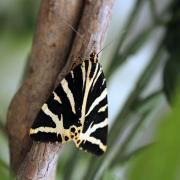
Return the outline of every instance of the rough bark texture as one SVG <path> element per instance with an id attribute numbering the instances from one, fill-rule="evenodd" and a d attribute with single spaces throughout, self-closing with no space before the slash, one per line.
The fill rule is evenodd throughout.
<path id="1" fill-rule="evenodd" d="M 110 18 L 113 0 L 97 0 L 99 1 L 89 0 L 83 1 L 79 0 L 75 1 L 67 0 L 43 0 L 41 4 L 37 24 L 36 34 L 34 39 L 29 70 L 22 86 L 14 97 L 9 108 L 7 123 L 7 128 L 9 136 L 10 153 L 11 161 L 11 166 L 17 175 L 19 179 L 55 179 L 55 172 L 59 149 L 61 148 L 61 144 L 32 143 L 28 135 L 29 129 L 39 110 L 42 105 L 46 100 L 49 94 L 52 90 L 70 70 L 74 64 L 80 63 L 80 59 L 74 58 L 79 56 L 86 57 L 94 46 L 98 52 L 101 49 Z M 73 35 L 74 33 L 68 24 L 70 24 L 76 28 L 79 23 L 78 31 L 83 37 L 76 36 L 73 44 Z"/>

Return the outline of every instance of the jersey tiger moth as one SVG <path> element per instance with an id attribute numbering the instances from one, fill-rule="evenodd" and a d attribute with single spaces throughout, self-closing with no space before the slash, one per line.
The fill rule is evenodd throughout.
<path id="1" fill-rule="evenodd" d="M 72 140 L 78 148 L 92 153 L 96 155 L 101 155 L 106 151 L 107 145 L 108 119 L 108 110 L 107 97 L 106 80 L 101 66 L 98 61 L 98 55 L 94 50 L 90 55 L 89 60 L 83 60 L 82 63 L 70 71 L 51 94 L 46 103 L 44 103 L 33 124 L 30 130 L 30 135 L 33 140 L 43 142 L 57 142 L 64 143 Z"/>

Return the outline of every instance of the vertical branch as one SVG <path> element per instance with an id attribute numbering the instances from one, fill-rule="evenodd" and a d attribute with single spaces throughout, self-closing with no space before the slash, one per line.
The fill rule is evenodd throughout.
<path id="1" fill-rule="evenodd" d="M 56 79 L 58 74 L 61 70 L 66 62 L 66 58 L 70 50 L 70 46 L 72 42 L 73 33 L 62 20 L 61 16 L 62 17 L 66 17 L 66 20 L 75 27 L 78 21 L 81 12 L 82 2 L 80 1 L 52 0 L 43 0 L 41 3 L 37 23 L 37 27 L 32 49 L 29 69 L 23 84 L 14 97 L 9 108 L 8 116 L 7 121 L 7 128 L 9 136 L 10 154 L 11 167 L 16 173 L 19 168 L 21 163 L 25 158 L 27 153 L 30 149 L 32 142 L 29 137 L 29 129 L 39 110 L 41 106 L 46 100 L 48 95 L 52 90 Z"/>
<path id="2" fill-rule="evenodd" d="M 94 46 L 98 52 L 101 47 L 109 24 L 113 0 L 104 0 L 96 1 L 86 0 L 84 6 L 82 6 L 82 1 L 49 0 L 43 0 L 41 3 L 37 27 L 36 34 L 32 49 L 31 61 L 29 71 L 25 80 L 22 86 L 15 96 L 9 109 L 7 124 L 10 142 L 11 156 L 11 165 L 17 174 L 18 179 L 55 179 L 55 177 L 51 177 L 55 174 L 56 164 L 58 154 L 61 144 L 32 143 L 27 133 L 41 106 L 52 90 L 70 70 L 73 64 L 78 64 L 80 60 L 74 57 L 86 56 Z M 72 31 L 67 24 L 71 24 L 74 28 L 78 22 L 79 26 L 78 31 L 82 36 L 82 39 L 77 35 L 72 45 Z M 67 22 L 63 24 L 63 18 Z M 82 12 L 82 17 L 80 20 L 80 15 Z"/>
<path id="3" fill-rule="evenodd" d="M 95 48 L 98 53 L 102 48 L 103 43 L 104 43 L 106 32 L 110 23 L 111 14 L 113 3 L 114 0 L 101 0 L 97 1 L 87 0 L 84 2 L 86 2 L 84 6 L 84 10 L 82 14 L 82 19 L 81 19 L 79 24 L 78 31 L 80 33 L 81 37 L 80 36 L 76 36 L 72 47 L 72 51 L 70 53 L 66 66 L 58 77 L 56 85 L 63 78 L 66 73 L 70 71 L 72 64 L 78 64 L 80 63 L 80 59 L 75 58 L 78 57 L 87 57 L 90 53 L 93 48 Z"/>

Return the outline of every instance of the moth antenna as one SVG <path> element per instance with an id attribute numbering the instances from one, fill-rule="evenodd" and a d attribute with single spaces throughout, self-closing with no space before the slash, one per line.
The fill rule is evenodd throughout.
<path id="1" fill-rule="evenodd" d="M 64 19 L 64 21 L 63 21 L 66 25 L 72 29 L 72 31 L 74 31 L 83 41 L 84 39 L 80 33 L 69 23 Z M 112 40 L 101 49 L 97 54 L 97 56 L 105 49 L 109 46 L 114 42 L 115 38 Z M 92 49 L 92 52 L 96 52 L 96 50 L 94 46 Z M 86 57 L 83 59 L 87 59 L 90 57 Z M 124 31 L 121 33 L 123 34 L 126 32 Z"/>
<path id="2" fill-rule="evenodd" d="M 71 30 L 75 32 L 83 41 L 84 39 L 82 35 L 69 23 L 64 19 L 63 21 L 67 26 L 71 28 Z M 83 58 L 84 60 L 90 58 L 88 57 L 90 56 L 86 57 Z M 82 42 L 84 45 L 84 41 Z M 82 57 L 80 58 L 82 59 Z"/>
<path id="3" fill-rule="evenodd" d="M 114 39 L 111 41 L 102 48 L 97 54 L 98 55 L 105 49 L 113 43 Z"/>
<path id="4" fill-rule="evenodd" d="M 70 27 L 79 37 L 83 39 L 82 35 L 69 23 L 65 21 L 63 22 Z"/>
<path id="5" fill-rule="evenodd" d="M 112 39 L 114 40 L 112 40 L 101 49 L 97 54 L 98 55 L 105 49 L 113 43 L 115 39 L 117 39 L 117 37 L 115 38 Z M 126 31 L 125 30 L 121 32 L 121 37 Z M 119 34 L 118 35 L 119 37 Z"/>
<path id="6" fill-rule="evenodd" d="M 83 41 L 84 39 L 80 33 L 69 23 L 65 17 L 63 17 L 62 20 L 63 23 L 67 25 L 67 26 L 71 28 L 71 30 L 75 32 Z"/>

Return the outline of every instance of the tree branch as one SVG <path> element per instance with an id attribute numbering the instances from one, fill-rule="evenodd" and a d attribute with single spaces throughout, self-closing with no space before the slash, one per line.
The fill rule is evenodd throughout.
<path id="1" fill-rule="evenodd" d="M 52 90 L 71 69 L 73 64 L 78 64 L 80 60 L 74 57 L 87 56 L 94 45 L 98 52 L 102 46 L 106 31 L 109 24 L 113 0 L 106 0 L 96 1 L 86 0 L 84 6 L 83 5 L 82 1 L 50 0 L 52 1 L 44 0 L 41 3 L 35 38 L 33 44 L 30 65 L 26 78 L 22 86 L 16 94 L 11 103 L 8 114 L 7 123 L 7 128 L 9 136 L 11 163 L 11 167 L 16 173 L 19 179 L 55 179 L 55 172 L 59 149 L 61 148 L 61 144 L 32 143 L 28 135 L 29 129 L 39 110 L 42 105 L 46 100 L 49 94 Z M 76 36 L 72 46 L 73 37 L 73 33 L 67 24 L 69 24 L 76 28 L 78 23 L 79 25 L 78 31 L 83 37 Z M 82 19 L 79 18 L 82 13 Z"/>
<path id="2" fill-rule="evenodd" d="M 52 90 L 57 76 L 63 67 L 66 61 L 67 56 L 70 50 L 70 44 L 72 43 L 73 33 L 71 29 L 70 29 L 62 22 L 61 17 L 66 17 L 67 21 L 75 27 L 77 23 L 80 16 L 81 11 L 82 3 L 81 1 L 72 1 L 74 2 L 63 0 L 42 0 L 38 17 L 37 26 L 36 32 L 32 48 L 29 70 L 28 71 L 24 82 L 19 90 L 16 94 L 11 103 L 8 114 L 7 123 L 7 128 L 9 135 L 10 152 L 11 162 L 11 167 L 16 173 L 21 163 L 30 149 L 32 143 L 29 137 L 29 129 L 39 110 L 42 105 L 46 100 L 49 94 Z"/>

